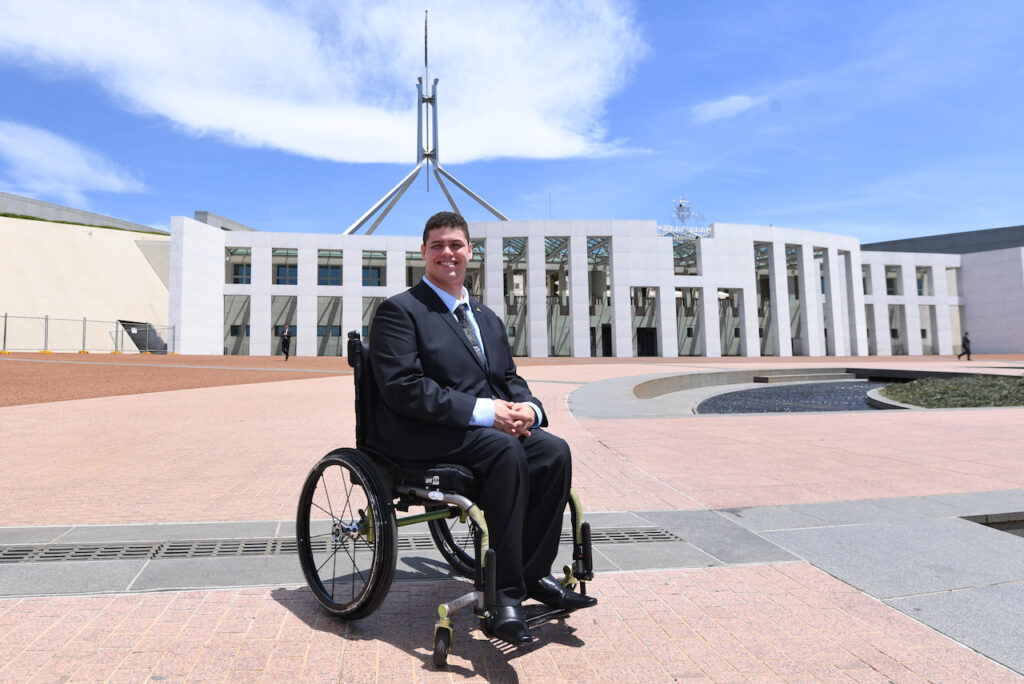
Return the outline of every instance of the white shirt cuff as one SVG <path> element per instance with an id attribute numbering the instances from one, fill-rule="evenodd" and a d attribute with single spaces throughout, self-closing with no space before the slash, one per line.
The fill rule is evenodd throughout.
<path id="1" fill-rule="evenodd" d="M 527 406 L 531 407 L 535 414 L 536 420 L 530 429 L 539 427 L 543 421 L 543 413 L 538 405 L 531 402 L 522 402 Z"/>
<path id="2" fill-rule="evenodd" d="M 469 426 L 493 427 L 495 414 L 494 403 L 493 399 L 485 398 L 477 398 Z"/>

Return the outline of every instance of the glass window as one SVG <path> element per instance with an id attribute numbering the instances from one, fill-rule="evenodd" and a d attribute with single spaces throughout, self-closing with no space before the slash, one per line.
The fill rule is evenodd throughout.
<path id="1" fill-rule="evenodd" d="M 362 285 L 365 286 L 382 286 L 385 284 L 383 275 L 382 268 L 378 266 L 363 266 Z"/>
<path id="2" fill-rule="evenodd" d="M 319 266 L 318 271 L 318 285 L 325 286 L 341 286 L 341 266 Z"/>
<path id="3" fill-rule="evenodd" d="M 274 284 L 285 285 L 293 285 L 297 284 L 297 249 L 272 248 L 272 259 L 274 278 Z"/>
<path id="4" fill-rule="evenodd" d="M 677 237 L 672 238 L 673 249 L 674 271 L 674 275 L 699 275 L 697 264 L 697 240 Z M 755 249 L 755 261 L 759 258 L 767 258 L 761 256 L 761 252 Z M 770 245 L 766 245 L 764 248 L 770 252 Z"/>
<path id="5" fill-rule="evenodd" d="M 363 251 L 362 276 L 362 286 L 386 286 L 386 253 L 382 251 Z"/>
<path id="6" fill-rule="evenodd" d="M 226 265 L 226 283 L 231 284 L 251 284 L 251 248 L 245 247 L 225 247 Z"/>
<path id="7" fill-rule="evenodd" d="M 297 284 L 297 265 L 277 265 L 275 268 L 275 284 L 289 285 L 293 285 Z"/>
<path id="8" fill-rule="evenodd" d="M 894 296 L 903 295 L 902 286 L 902 270 L 900 266 L 890 266 L 885 266 L 886 290 L 887 295 Z"/>
<path id="9" fill-rule="evenodd" d="M 342 283 L 342 272 L 343 252 L 340 250 L 318 250 L 318 285 L 323 286 L 340 286 Z"/>

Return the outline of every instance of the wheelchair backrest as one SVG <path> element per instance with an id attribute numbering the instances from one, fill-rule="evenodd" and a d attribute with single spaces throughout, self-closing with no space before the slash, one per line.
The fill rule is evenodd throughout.
<path id="1" fill-rule="evenodd" d="M 356 432 L 356 447 L 362 449 L 366 448 L 367 436 L 372 413 L 372 407 L 375 400 L 376 385 L 369 359 L 368 345 L 362 340 L 358 331 L 349 331 L 348 336 L 347 358 L 354 376 Z"/>

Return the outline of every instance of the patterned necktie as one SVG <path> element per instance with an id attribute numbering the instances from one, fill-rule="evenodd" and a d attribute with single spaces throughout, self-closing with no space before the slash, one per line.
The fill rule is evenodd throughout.
<path id="1" fill-rule="evenodd" d="M 461 326 L 473 349 L 481 361 L 485 361 L 478 338 L 472 325 L 468 319 L 465 309 L 469 304 L 463 304 L 456 307 L 455 314 Z"/>

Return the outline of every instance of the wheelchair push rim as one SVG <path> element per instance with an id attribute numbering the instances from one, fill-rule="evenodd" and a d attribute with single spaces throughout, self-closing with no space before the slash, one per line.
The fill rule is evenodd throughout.
<path id="1" fill-rule="evenodd" d="M 364 454 L 352 449 L 341 449 L 330 453 L 317 463 L 307 477 L 300 496 L 296 524 L 299 558 L 305 578 L 316 600 L 333 614 L 350 619 L 364 617 L 372 613 L 386 597 L 393 579 L 397 560 L 397 537 L 393 507 L 385 494 L 374 464 Z"/>

